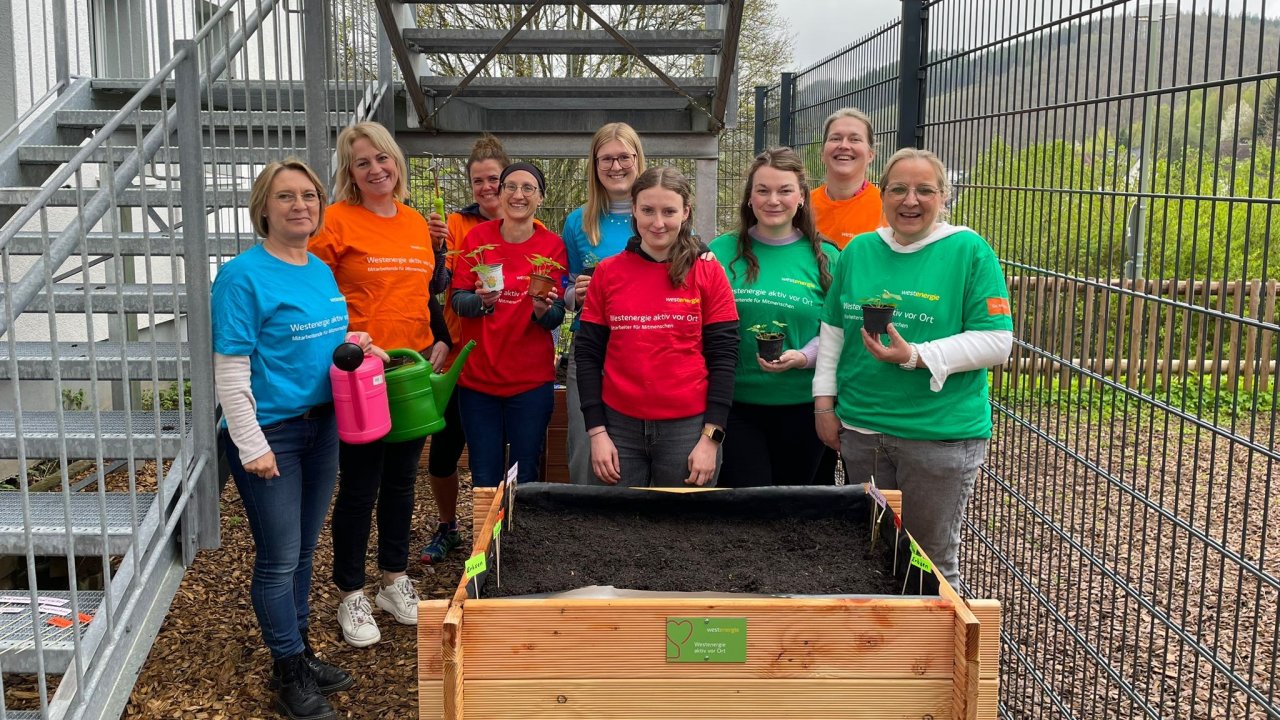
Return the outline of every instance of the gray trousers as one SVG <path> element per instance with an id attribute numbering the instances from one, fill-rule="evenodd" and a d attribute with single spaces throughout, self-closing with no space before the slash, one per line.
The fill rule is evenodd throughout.
<path id="1" fill-rule="evenodd" d="M 567 443 L 567 458 L 570 483 L 578 485 L 595 485 L 602 484 L 596 477 L 591 469 L 590 452 L 590 441 L 586 432 L 585 421 L 580 405 L 577 382 L 577 369 L 574 349 L 576 342 L 576 335 L 575 341 L 570 343 L 568 368 L 566 378 L 566 409 L 568 420 Z"/>
<path id="2" fill-rule="evenodd" d="M 902 491 L 902 522 L 948 582 L 959 592 L 960 578 L 958 557 L 964 513 L 974 488 L 977 471 L 985 458 L 988 441 L 984 439 L 949 441 L 909 440 L 882 434 L 866 434 L 846 429 L 841 432 L 841 452 L 850 485 L 868 482 L 873 473 L 878 488 Z"/>
<path id="3" fill-rule="evenodd" d="M 689 477 L 688 458 L 699 441 L 704 423 L 702 415 L 672 420 L 642 420 L 619 413 L 606 406 L 606 423 L 610 437 L 617 451 L 621 468 L 619 487 L 687 487 L 684 480 Z M 716 473 L 704 487 L 712 487 L 716 484 L 723 452 L 717 448 Z"/>

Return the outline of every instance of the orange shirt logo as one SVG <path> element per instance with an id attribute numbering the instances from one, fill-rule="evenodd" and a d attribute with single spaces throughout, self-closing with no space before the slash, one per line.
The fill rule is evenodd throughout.
<path id="1" fill-rule="evenodd" d="M 987 298 L 987 306 L 989 315 L 1011 315 L 1010 307 L 1007 299 L 1003 298 Z"/>

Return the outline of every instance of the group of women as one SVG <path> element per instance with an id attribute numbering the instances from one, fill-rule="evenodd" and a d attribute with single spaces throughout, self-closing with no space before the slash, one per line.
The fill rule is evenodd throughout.
<path id="1" fill-rule="evenodd" d="M 629 125 L 611 122 L 595 133 L 587 165 L 588 197 L 556 235 L 535 217 L 548 189 L 538 166 L 510 160 L 497 138 L 482 136 L 465 164 L 475 203 L 445 217 L 421 215 L 405 203 L 405 160 L 388 131 L 373 122 L 355 125 L 339 135 L 336 198 L 327 208 L 324 185 L 298 160 L 271 164 L 255 182 L 249 210 L 263 242 L 223 266 L 213 290 L 215 371 L 226 423 L 221 435 L 257 546 L 251 596 L 273 664 L 277 708 L 290 718 L 334 717 L 326 696 L 353 684 L 350 675 L 315 656 L 308 635 L 312 557 L 336 481 L 332 523 L 338 625 L 346 642 L 360 648 L 380 640 L 363 572 L 376 505 L 379 581 L 373 604 L 401 623 L 415 624 L 418 595 L 407 572 L 416 472 L 425 441 L 350 445 L 337 440 L 327 373 L 331 352 L 344 338 L 385 359 L 381 346 L 419 349 L 438 371 L 449 367 L 464 342 L 477 341 L 428 455 L 428 477 L 441 515 L 421 561 L 437 563 L 461 543 L 456 516 L 459 456 L 466 445 L 474 486 L 494 486 L 516 462 L 519 482 L 535 480 L 553 404 L 555 336 L 568 311 L 575 312 L 567 385 L 569 475 L 574 483 L 631 486 L 833 484 L 837 450 L 849 481 L 903 491 L 904 522 L 950 582 L 957 582 L 959 525 L 991 432 L 985 371 L 1010 353 L 1012 324 L 1002 274 L 990 247 L 974 231 L 944 221 L 951 189 L 941 162 L 929 152 L 906 148 L 889 157 L 877 187 L 866 176 L 875 154 L 871 120 L 850 107 L 826 119 L 822 149 L 825 183 L 811 190 L 801 157 L 786 147 L 760 153 L 747 171 L 736 228 L 705 244 L 691 230 L 692 185 L 673 167 L 647 167 L 641 139 Z M 862 303 L 888 299 L 897 305 L 893 323 L 884 335 L 864 331 Z M 784 351 L 772 360 L 757 354 L 755 335 L 763 328 L 783 334 Z M 550 275 L 551 288 L 533 286 L 533 275 Z"/>

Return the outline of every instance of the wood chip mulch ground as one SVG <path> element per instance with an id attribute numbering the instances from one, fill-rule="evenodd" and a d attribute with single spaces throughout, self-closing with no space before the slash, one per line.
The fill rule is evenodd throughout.
<path id="1" fill-rule="evenodd" d="M 201 552 L 187 573 L 138 680 L 123 717 L 137 719 L 253 720 L 279 717 L 272 707 L 272 693 L 267 687 L 272 659 L 262 642 L 249 597 L 254 545 L 235 484 L 229 482 L 222 495 L 222 548 Z M 396 623 L 387 613 L 375 607 L 374 614 L 382 634 L 381 643 L 359 650 L 344 643 L 335 617 L 339 596 L 330 579 L 332 552 L 330 532 L 323 531 L 316 554 L 313 588 L 311 638 L 320 656 L 350 671 L 356 679 L 355 687 L 330 698 L 341 718 L 417 717 L 416 628 Z M 421 565 L 417 556 L 432 534 L 437 514 L 424 467 L 419 471 L 409 572 L 424 599 L 451 596 L 460 578 L 465 549 L 456 550 L 445 563 L 434 567 Z M 470 548 L 470 490 L 465 475 L 458 508 L 466 548 Z M 375 559 L 376 522 L 366 566 L 369 583 L 366 591 L 372 603 L 378 576 Z"/>

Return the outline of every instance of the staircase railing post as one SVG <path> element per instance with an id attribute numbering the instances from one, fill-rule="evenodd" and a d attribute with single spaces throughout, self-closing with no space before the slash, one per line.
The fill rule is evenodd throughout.
<path id="1" fill-rule="evenodd" d="M 190 301 L 187 313 L 187 327 L 190 355 L 191 403 L 191 452 L 182 454 L 188 470 L 200 466 L 200 473 L 193 477 L 194 493 L 184 510 L 182 538 L 184 564 L 189 564 L 196 550 L 217 548 L 220 544 L 220 522 L 219 489 L 215 471 L 217 462 L 210 295 L 211 288 L 209 255 L 206 236 L 207 226 L 198 50 L 193 40 L 174 42 L 174 53 L 183 57 L 176 70 L 177 137 L 182 211 L 185 285 Z"/>
<path id="2" fill-rule="evenodd" d="M 389 129 L 394 129 L 395 125 L 394 107 L 395 99 L 394 63 L 390 39 L 390 34 L 399 30 L 393 27 L 386 27 L 380 15 L 377 26 L 383 31 L 378 35 L 377 54 L 378 84 L 382 91 L 382 99 L 373 115 L 375 120 Z"/>
<path id="3" fill-rule="evenodd" d="M 767 86 L 758 85 L 754 87 L 755 95 L 754 124 L 754 153 L 758 155 L 764 150 L 767 142 L 766 135 L 767 124 L 766 111 L 768 90 Z"/>
<path id="4" fill-rule="evenodd" d="M 902 0 L 899 97 L 897 125 L 898 147 L 923 147 L 923 107 L 925 84 L 925 72 L 921 69 L 927 46 L 927 11 L 923 5 L 923 0 Z"/>
<path id="5" fill-rule="evenodd" d="M 779 112 L 779 146 L 794 147 L 793 106 L 795 83 L 795 73 L 783 72 L 781 78 Z"/>
<path id="6" fill-rule="evenodd" d="M 70 66 L 68 46 L 70 45 L 70 37 L 58 37 L 58 33 L 71 33 L 70 26 L 67 20 L 66 5 L 65 0 L 54 0 L 51 4 L 51 18 L 53 30 L 55 34 L 54 51 L 56 81 L 65 87 L 70 81 Z M 27 21 L 30 25 L 30 17 Z"/>
<path id="7" fill-rule="evenodd" d="M 331 151 L 329 145 L 329 117 L 330 55 L 327 39 L 325 12 L 325 3 L 329 0 L 304 0 L 302 37 L 303 45 L 303 57 L 308 59 L 303 68 L 303 82 L 307 156 L 308 164 L 332 187 Z"/>

